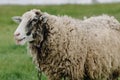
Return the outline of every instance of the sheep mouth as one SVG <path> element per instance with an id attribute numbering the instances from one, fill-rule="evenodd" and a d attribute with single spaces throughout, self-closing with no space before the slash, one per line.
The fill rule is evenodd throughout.
<path id="1" fill-rule="evenodd" d="M 17 42 L 20 42 L 24 40 L 25 38 L 25 37 L 21 39 L 16 39 Z"/>

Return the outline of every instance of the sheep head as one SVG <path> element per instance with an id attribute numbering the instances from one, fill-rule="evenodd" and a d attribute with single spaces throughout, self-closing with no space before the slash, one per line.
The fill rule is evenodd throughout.
<path id="1" fill-rule="evenodd" d="M 24 13 L 22 17 L 18 17 L 17 15 L 17 17 L 13 17 L 13 21 L 17 22 L 18 24 L 19 22 L 19 25 L 15 32 L 14 31 L 14 35 L 16 43 L 16 44 L 20 45 L 24 45 L 26 42 L 30 42 L 35 40 L 36 34 L 39 32 L 37 31 L 41 31 L 42 32 L 40 28 L 41 24 L 46 21 L 45 17 L 44 17 L 42 12 L 39 10 L 34 9 L 30 11 L 29 11 L 25 13 Z M 42 37 L 41 38 L 42 40 Z"/>

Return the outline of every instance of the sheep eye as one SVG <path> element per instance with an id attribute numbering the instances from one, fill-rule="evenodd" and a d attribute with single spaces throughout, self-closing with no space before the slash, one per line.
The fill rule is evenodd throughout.
<path id="1" fill-rule="evenodd" d="M 37 22 L 38 20 L 39 19 L 35 18 L 31 21 Z"/>
<path id="2" fill-rule="evenodd" d="M 32 19 L 31 21 L 31 19 L 28 21 L 27 28 L 31 28 L 30 27 L 35 25 L 37 23 L 38 19 L 36 18 Z"/>
<path id="3" fill-rule="evenodd" d="M 27 24 L 27 28 L 28 28 L 32 25 L 32 21 L 30 19 Z"/>
<path id="4" fill-rule="evenodd" d="M 38 20 L 36 19 L 31 20 L 36 22 Z"/>

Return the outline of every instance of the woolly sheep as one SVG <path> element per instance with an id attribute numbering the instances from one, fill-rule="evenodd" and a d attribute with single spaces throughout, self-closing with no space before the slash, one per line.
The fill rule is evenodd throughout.
<path id="1" fill-rule="evenodd" d="M 48 14 L 49 13 L 42 12 L 39 10 L 34 9 L 25 13 L 24 13 L 22 17 L 15 17 L 13 18 L 15 21 L 20 23 L 14 34 L 15 38 L 17 44 L 22 45 L 24 45 L 27 41 L 29 50 L 33 58 L 33 60 L 37 67 L 39 69 L 47 75 L 48 79 L 49 80 L 60 80 L 64 77 L 69 80 L 117 80 L 119 76 L 120 72 L 120 24 L 114 17 L 106 15 L 92 17 L 84 20 L 74 19 L 70 17 L 66 16 L 56 16 Z"/>

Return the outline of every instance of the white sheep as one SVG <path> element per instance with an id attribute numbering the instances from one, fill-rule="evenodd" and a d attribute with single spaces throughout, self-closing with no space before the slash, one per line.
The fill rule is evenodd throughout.
<path id="1" fill-rule="evenodd" d="M 112 17 L 105 15 L 100 16 L 96 17 L 92 17 L 84 20 L 74 19 L 70 17 L 64 16 L 56 16 L 41 12 L 40 10 L 34 10 L 36 9 L 24 13 L 22 17 L 14 17 L 13 19 L 18 22 L 20 23 L 17 29 L 14 34 L 15 38 L 17 44 L 22 45 L 24 45 L 27 41 L 29 49 L 29 50 L 37 67 L 43 71 L 47 76 L 49 80 L 62 80 L 63 77 L 65 77 L 69 80 L 117 80 L 120 75 L 120 23 L 113 17 Z"/>

